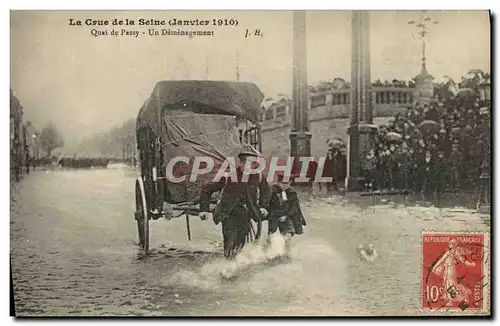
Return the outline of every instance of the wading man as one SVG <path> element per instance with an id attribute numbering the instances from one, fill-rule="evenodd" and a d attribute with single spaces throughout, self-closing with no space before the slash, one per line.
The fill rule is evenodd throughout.
<path id="1" fill-rule="evenodd" d="M 270 187 L 263 175 L 259 173 L 244 176 L 251 162 L 247 163 L 250 158 L 260 157 L 260 155 L 250 151 L 245 151 L 238 155 L 239 163 L 236 170 L 237 180 L 226 179 L 203 186 L 200 198 L 200 218 L 205 221 L 210 213 L 210 203 L 212 194 L 216 192 L 221 191 L 220 201 L 217 205 L 213 213 L 213 220 L 216 225 L 222 223 L 224 254 L 227 259 L 233 259 L 246 242 L 246 237 L 250 230 L 250 223 L 252 218 L 255 221 L 262 221 L 267 215 L 267 211 L 264 207 L 268 206 L 270 198 Z"/>

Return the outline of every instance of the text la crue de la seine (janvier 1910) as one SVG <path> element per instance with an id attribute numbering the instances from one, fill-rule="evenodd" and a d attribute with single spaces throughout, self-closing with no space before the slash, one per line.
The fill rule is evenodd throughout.
<path id="1" fill-rule="evenodd" d="M 168 20 L 156 19 L 148 19 L 144 18 L 134 19 L 127 18 L 121 19 L 117 18 L 111 19 L 95 19 L 89 18 L 81 20 L 82 19 L 69 18 L 69 26 L 83 26 L 92 27 L 90 34 L 95 37 L 106 36 L 120 36 L 139 37 L 139 35 L 158 36 L 187 36 L 191 38 L 195 36 L 214 36 L 214 30 L 209 28 L 224 27 L 235 27 L 239 24 L 238 20 L 231 18 L 191 19 L 181 19 L 173 18 Z M 184 29 L 191 27 L 205 27 L 202 29 Z M 135 27 L 148 27 L 147 30 Z M 173 29 L 168 28 L 169 27 L 178 27 Z M 167 27 L 167 28 L 157 28 L 159 27 Z"/>

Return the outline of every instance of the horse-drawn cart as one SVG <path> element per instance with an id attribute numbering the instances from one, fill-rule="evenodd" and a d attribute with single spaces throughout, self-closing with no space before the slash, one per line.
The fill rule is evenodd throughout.
<path id="1" fill-rule="evenodd" d="M 150 220 L 186 216 L 188 236 L 190 239 L 189 216 L 198 214 L 201 187 L 208 182 L 213 175 L 209 173 L 198 175 L 196 181 L 191 181 L 193 163 L 197 157 L 209 157 L 220 164 L 228 157 L 234 157 L 247 145 L 261 151 L 261 133 L 258 121 L 263 95 L 257 86 L 251 83 L 214 81 L 162 81 L 157 83 L 152 93 L 140 110 L 137 118 L 136 129 L 137 144 L 140 162 L 140 174 L 135 183 L 136 206 L 134 215 L 137 223 L 140 246 L 148 253 L 150 241 Z M 249 240 L 257 240 L 260 235 L 262 224 L 251 222 Z M 187 159 L 179 160 L 180 156 Z"/>

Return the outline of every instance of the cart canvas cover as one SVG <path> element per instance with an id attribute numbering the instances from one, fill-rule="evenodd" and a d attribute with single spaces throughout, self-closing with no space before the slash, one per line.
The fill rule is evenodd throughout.
<path id="1" fill-rule="evenodd" d="M 250 149 L 240 144 L 234 116 L 241 117 L 256 122 L 264 96 L 255 85 L 248 83 L 202 81 L 171 81 L 157 83 L 153 93 L 139 113 L 137 128 L 147 126 L 155 132 L 159 127 L 156 121 L 161 121 L 161 144 L 164 155 L 163 159 L 165 168 L 172 160 L 182 157 L 188 158 L 189 163 L 178 161 L 170 170 L 175 178 L 185 177 L 185 181 L 173 182 L 170 177 L 164 179 L 168 202 L 175 203 L 198 200 L 201 186 L 213 180 L 222 164 L 227 157 L 236 157 L 240 151 Z M 190 181 L 195 157 L 210 157 L 215 164 L 209 173 L 198 175 L 195 182 Z M 202 163 L 201 168 L 206 166 Z"/>
<path id="2" fill-rule="evenodd" d="M 242 117 L 257 123 L 262 101 L 264 96 L 258 87 L 254 83 L 240 82 L 212 81 L 162 81 L 157 83 L 151 95 L 140 110 L 137 121 L 137 127 L 148 126 L 153 130 L 157 130 L 159 119 L 158 113 L 170 107 L 174 107 L 178 104 L 186 103 L 186 107 L 192 104 L 204 109 L 208 113 L 218 113 L 228 114 Z"/>

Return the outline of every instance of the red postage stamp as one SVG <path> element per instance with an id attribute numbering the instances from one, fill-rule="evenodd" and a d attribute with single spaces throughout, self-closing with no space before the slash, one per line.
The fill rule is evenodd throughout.
<path id="1" fill-rule="evenodd" d="M 473 232 L 427 232 L 422 233 L 422 274 L 421 287 L 422 309 L 433 310 L 479 312 L 489 310 L 489 302 L 488 298 L 489 292 L 489 259 L 490 251 L 488 234 Z"/>

